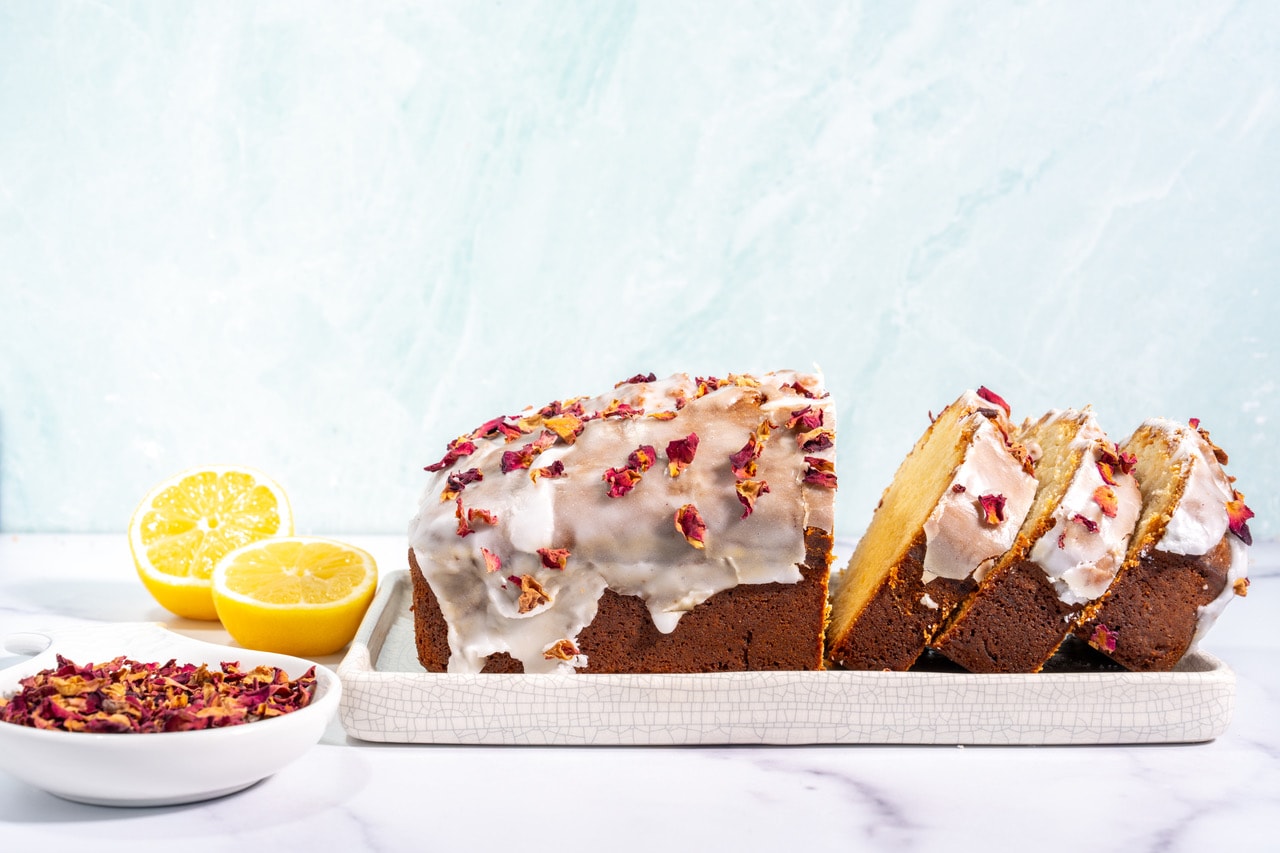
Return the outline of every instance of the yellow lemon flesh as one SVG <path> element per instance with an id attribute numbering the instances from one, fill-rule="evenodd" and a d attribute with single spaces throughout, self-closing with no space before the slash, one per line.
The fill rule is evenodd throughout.
<path id="1" fill-rule="evenodd" d="M 182 617 L 212 621 L 217 618 L 213 602 L 211 581 L 214 567 L 225 554 L 243 545 L 268 537 L 293 534 L 293 522 L 289 501 L 280 486 L 259 472 L 242 467 L 216 466 L 187 471 L 165 480 L 150 491 L 135 510 L 129 525 L 129 542 L 137 570 L 146 588 L 164 608 Z"/>
<path id="2" fill-rule="evenodd" d="M 363 550 L 332 540 L 309 537 L 283 537 L 251 543 L 228 554 L 216 566 L 213 576 L 213 599 L 219 619 L 235 641 L 247 648 L 307 657 L 331 654 L 340 650 L 352 640 L 377 588 L 377 567 L 372 557 Z"/>

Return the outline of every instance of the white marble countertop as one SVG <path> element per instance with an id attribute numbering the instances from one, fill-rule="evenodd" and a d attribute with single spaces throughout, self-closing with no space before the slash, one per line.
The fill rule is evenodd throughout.
<path id="1" fill-rule="evenodd" d="M 1177 851 L 1275 849 L 1273 821 L 1280 808 L 1280 676 L 1276 670 L 1280 544 L 1264 543 L 1253 548 L 1250 596 L 1233 604 L 1203 646 L 1233 667 L 1238 679 L 1234 718 L 1225 735 L 1208 744 L 1131 747 L 896 747 L 509 748 L 381 745 L 349 740 L 335 718 L 321 742 L 300 760 L 246 791 L 209 803 L 163 808 L 115 809 L 65 802 L 0 773 L 0 836 L 3 850 L 41 850 L 51 843 L 103 850 L 180 850 L 190 843 L 213 849 L 468 850 L 683 849 L 729 850 L 828 849 L 1075 850 Z M 0 635 L 99 622 L 153 621 L 198 640 L 231 642 L 219 625 L 176 619 L 154 604 L 135 576 L 124 536 L 5 535 L 0 541 Z M 344 537 L 372 552 L 386 571 L 400 567 L 404 548 L 402 537 Z M 0 652 L 0 667 L 18 662 Z M 341 655 L 318 660 L 336 667 Z"/>

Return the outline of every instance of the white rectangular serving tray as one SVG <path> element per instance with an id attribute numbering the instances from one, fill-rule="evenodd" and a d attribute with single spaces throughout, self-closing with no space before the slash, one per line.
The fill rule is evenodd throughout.
<path id="1" fill-rule="evenodd" d="M 1226 729 L 1234 706 L 1234 673 L 1218 659 L 1203 653 L 1189 654 L 1174 671 L 1165 673 L 1089 672 L 989 675 L 952 672 L 868 672 L 846 671 L 623 675 L 473 675 L 428 673 L 416 661 L 408 571 L 387 575 L 338 672 L 344 687 L 339 714 L 348 734 L 357 739 L 397 743 L 518 745 L 917 744 L 1140 744 L 1212 741 Z"/>

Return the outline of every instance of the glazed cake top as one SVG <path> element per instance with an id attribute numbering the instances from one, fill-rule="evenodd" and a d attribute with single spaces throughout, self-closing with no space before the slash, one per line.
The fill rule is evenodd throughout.
<path id="1" fill-rule="evenodd" d="M 409 529 L 410 545 L 449 625 L 450 672 L 477 672 L 488 655 L 505 650 L 523 663 L 527 673 L 585 665 L 576 647 L 576 635 L 594 619 L 597 601 L 605 588 L 644 599 L 659 631 L 671 632 L 682 614 L 718 592 L 742 583 L 799 582 L 806 526 L 833 531 L 835 412 L 820 375 L 782 371 L 758 376 L 732 375 L 724 379 L 636 376 L 603 395 L 560 401 L 491 421 L 450 443 L 444 458 L 426 468 L 433 474 Z"/>

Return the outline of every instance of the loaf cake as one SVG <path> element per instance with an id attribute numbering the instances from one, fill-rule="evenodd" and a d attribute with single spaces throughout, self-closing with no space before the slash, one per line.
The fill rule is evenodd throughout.
<path id="1" fill-rule="evenodd" d="M 985 388 L 965 393 L 933 419 L 893 477 L 847 567 L 833 586 L 827 653 L 834 664 L 852 669 L 905 670 L 914 664 L 945 620 L 976 586 L 974 573 L 1009 550 L 1032 502 L 1037 487 L 1027 450 L 1014 440 L 1009 408 L 1002 398 Z"/>
<path id="2" fill-rule="evenodd" d="M 832 535 L 835 476 L 835 412 L 820 375 L 784 372 L 711 378 L 635 376 L 600 396 L 559 401 L 488 422 L 449 443 L 445 456 L 425 469 L 432 474 L 409 530 L 415 637 L 420 664 L 432 672 L 696 672 L 821 668 Z"/>
<path id="3" fill-rule="evenodd" d="M 1074 634 L 1128 669 L 1144 671 L 1170 670 L 1201 638 L 1233 596 L 1247 594 L 1247 545 L 1252 543 L 1247 521 L 1253 515 L 1223 469 L 1228 458 L 1194 419 L 1188 425 L 1161 418 L 1144 422 L 1120 447 L 1121 454 L 1131 458 L 1142 497 L 1142 509 L 1125 560 L 1106 593 L 1083 609 Z"/>
<path id="4" fill-rule="evenodd" d="M 1070 634 L 1076 613 L 1107 590 L 1121 565 L 1141 507 L 1141 495 L 1131 470 L 1132 458 L 1120 452 L 1098 425 L 1092 410 L 1054 410 L 1022 428 L 1017 437 L 1034 458 L 1037 487 L 1035 498 L 1013 546 L 991 566 L 975 573 L 979 588 L 956 609 L 930 646 L 953 662 L 973 672 L 1038 672 Z"/>

